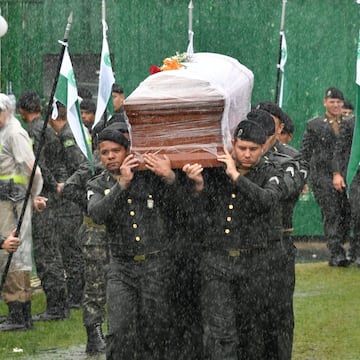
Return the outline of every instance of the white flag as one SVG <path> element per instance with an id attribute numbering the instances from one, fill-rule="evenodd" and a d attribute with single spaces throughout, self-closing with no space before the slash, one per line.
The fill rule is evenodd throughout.
<path id="1" fill-rule="evenodd" d="M 67 44 L 64 44 L 65 48 L 58 81 L 55 93 L 53 107 L 52 118 L 56 119 L 58 114 L 56 103 L 57 100 L 67 107 L 67 120 L 74 136 L 76 142 L 81 150 L 88 159 L 92 161 L 91 153 L 85 129 L 82 120 L 81 120 L 77 88 L 72 65 L 68 51 Z"/>
<path id="2" fill-rule="evenodd" d="M 285 66 L 287 59 L 287 46 L 284 32 L 280 32 L 282 42 L 281 43 L 281 59 L 279 67 L 280 68 L 281 76 L 280 92 L 279 97 L 279 106 L 282 107 L 283 103 L 284 90 L 285 74 Z"/>
<path id="3" fill-rule="evenodd" d="M 109 50 L 106 33 L 107 31 L 107 24 L 103 19 L 103 40 L 101 57 L 100 70 L 98 92 L 97 105 L 94 124 L 93 123 L 93 127 L 97 124 L 103 115 L 111 98 L 112 90 L 112 85 L 114 84 L 115 80 L 113 73 L 112 68 Z M 112 116 L 112 110 L 108 109 Z"/>

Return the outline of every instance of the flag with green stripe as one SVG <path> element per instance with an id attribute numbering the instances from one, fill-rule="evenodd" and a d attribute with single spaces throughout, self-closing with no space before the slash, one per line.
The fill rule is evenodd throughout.
<path id="1" fill-rule="evenodd" d="M 88 137 L 85 128 L 81 119 L 77 88 L 72 65 L 67 46 L 66 44 L 58 81 L 55 93 L 53 107 L 52 118 L 56 119 L 58 114 L 56 103 L 58 101 L 67 107 L 67 120 L 77 144 L 86 157 L 92 162 L 92 156 L 89 144 L 88 143 Z"/>
<path id="2" fill-rule="evenodd" d="M 355 175 L 358 170 L 360 162 L 360 126 L 359 122 L 360 116 L 360 102 L 359 104 L 360 98 L 360 33 L 359 31 L 358 47 L 357 54 L 356 77 L 356 101 L 355 120 L 355 124 L 352 142 L 351 152 L 347 172 L 347 179 L 346 179 L 348 190 Z"/>
<path id="3" fill-rule="evenodd" d="M 100 68 L 99 83 L 98 90 L 97 105 L 94 124 L 93 123 L 93 127 L 98 123 L 106 110 L 110 114 L 108 115 L 113 115 L 112 90 L 112 85 L 114 84 L 115 80 L 113 73 L 107 38 L 107 24 L 103 19 L 103 38 L 101 58 Z"/>

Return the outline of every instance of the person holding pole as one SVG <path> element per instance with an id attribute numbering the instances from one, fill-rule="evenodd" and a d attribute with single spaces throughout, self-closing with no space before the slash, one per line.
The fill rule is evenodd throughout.
<path id="1" fill-rule="evenodd" d="M 12 105 L 9 98 L 4 94 L 0 94 L 0 219 L 0 234 L 10 234 L 17 225 L 24 202 L 26 191 L 34 164 L 35 158 L 27 132 L 22 127 L 18 120 L 14 117 Z M 13 256 L 7 273 L 3 274 L 2 298 L 8 306 L 9 314 L 7 320 L 0 324 L 0 331 L 25 330 L 32 328 L 31 311 L 31 294 L 30 273 L 32 269 L 31 244 L 31 203 L 27 203 L 20 234 L 20 244 Z M 40 169 L 36 168 L 31 190 L 34 208 L 43 209 L 45 205 L 44 201 L 37 197 L 41 190 L 43 181 Z M 3 269 L 8 257 L 7 240 L 2 243 L 0 254 L 0 264 Z M 10 245 L 10 252 L 15 249 L 14 245 Z M 10 244 L 16 243 L 15 239 L 11 239 Z"/>

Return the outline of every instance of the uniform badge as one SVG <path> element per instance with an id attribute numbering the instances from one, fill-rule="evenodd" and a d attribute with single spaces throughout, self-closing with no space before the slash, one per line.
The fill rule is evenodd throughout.
<path id="1" fill-rule="evenodd" d="M 148 197 L 147 202 L 147 206 L 149 209 L 153 209 L 154 205 L 154 198 L 153 200 L 151 193 Z"/>

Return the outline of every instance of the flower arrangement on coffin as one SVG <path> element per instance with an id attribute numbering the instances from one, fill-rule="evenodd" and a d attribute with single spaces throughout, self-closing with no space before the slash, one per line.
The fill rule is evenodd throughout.
<path id="1" fill-rule="evenodd" d="M 163 65 L 159 67 L 160 66 L 152 65 L 150 66 L 149 71 L 151 75 L 162 71 L 173 70 L 177 70 L 183 67 L 184 67 L 183 62 L 188 62 L 190 57 L 189 57 L 187 53 L 182 53 L 176 52 L 176 55 L 164 59 L 163 61 Z"/>

